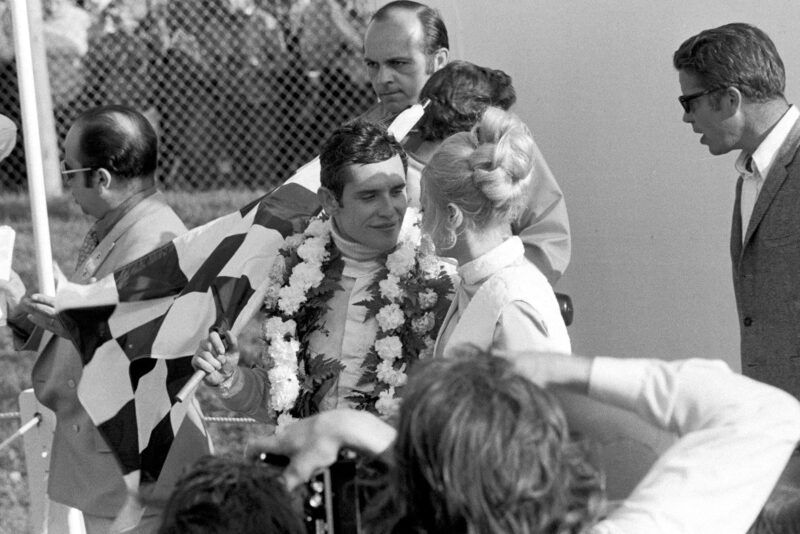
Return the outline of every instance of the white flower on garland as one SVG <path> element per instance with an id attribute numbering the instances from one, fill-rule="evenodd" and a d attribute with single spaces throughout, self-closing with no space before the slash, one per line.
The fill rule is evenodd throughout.
<path id="1" fill-rule="evenodd" d="M 398 369 L 394 369 L 392 361 L 384 360 L 376 368 L 378 380 L 382 381 L 392 387 L 401 387 L 406 384 L 408 377 L 405 372 L 406 364 L 404 364 Z"/>
<path id="2" fill-rule="evenodd" d="M 424 291 L 418 293 L 418 298 L 419 304 L 421 309 L 426 310 L 432 308 L 438 301 L 438 297 L 436 293 L 433 289 L 429 288 Z"/>
<path id="3" fill-rule="evenodd" d="M 409 273 L 412 268 L 414 267 L 416 250 L 414 246 L 411 245 L 407 242 L 405 242 L 387 257 L 386 266 L 389 271 L 389 273 L 397 277 L 402 277 Z"/>
<path id="4" fill-rule="evenodd" d="M 309 263 L 318 265 L 322 263 L 327 259 L 328 255 L 325 245 L 327 240 L 322 237 L 313 237 L 315 238 L 310 238 L 297 248 L 297 253 L 299 257 Z"/>
<path id="5" fill-rule="evenodd" d="M 295 233 L 285 238 L 284 243 L 284 247 L 287 249 L 291 249 L 293 250 L 298 248 L 302 244 L 305 239 L 305 235 L 302 233 Z"/>
<path id="6" fill-rule="evenodd" d="M 413 249 L 412 252 L 415 252 L 420 245 L 422 238 L 422 233 L 419 224 L 411 224 L 406 226 L 405 226 L 401 236 L 400 237 L 401 241 L 404 245 Z M 407 216 L 412 220 L 419 220 L 421 216 L 420 211 L 409 209 Z"/>
<path id="7" fill-rule="evenodd" d="M 286 365 L 277 365 L 268 371 L 268 376 L 270 383 L 270 405 L 272 409 L 279 412 L 289 410 L 293 407 L 300 390 L 299 381 L 295 370 Z"/>
<path id="8" fill-rule="evenodd" d="M 292 315 L 297 312 L 306 299 L 306 294 L 302 287 L 295 285 L 288 285 L 280 288 L 279 292 L 278 307 L 285 315 Z"/>
<path id="9" fill-rule="evenodd" d="M 396 275 L 389 274 L 386 279 L 379 282 L 379 286 L 381 294 L 384 298 L 391 300 L 395 300 L 404 296 L 404 291 L 399 284 L 399 279 Z"/>
<path id="10" fill-rule="evenodd" d="M 294 372 L 297 370 L 296 354 L 300 347 L 299 342 L 295 339 L 291 339 L 287 340 L 283 339 L 275 339 L 270 342 L 270 355 L 277 364 L 281 364 L 287 366 Z"/>
<path id="11" fill-rule="evenodd" d="M 329 235 L 330 231 L 330 226 L 329 221 L 317 218 L 311 220 L 302 235 L 313 237 L 323 237 Z"/>
<path id="12" fill-rule="evenodd" d="M 381 416 L 388 418 L 393 417 L 399 410 L 401 400 L 395 397 L 395 388 L 390 386 L 388 389 L 379 393 L 379 397 L 374 406 Z"/>
<path id="13" fill-rule="evenodd" d="M 320 263 L 302 262 L 295 266 L 289 279 L 290 287 L 294 286 L 301 289 L 304 295 L 310 289 L 318 286 L 324 277 L 324 274 L 320 271 Z"/>
<path id="14" fill-rule="evenodd" d="M 278 303 L 280 286 L 277 281 L 283 279 L 285 272 L 285 258 L 279 253 L 274 259 L 270 269 L 269 277 L 270 283 L 268 284 L 264 299 L 265 306 L 268 308 L 272 308 Z"/>
<path id="15" fill-rule="evenodd" d="M 402 310 L 397 303 L 393 303 L 380 309 L 376 317 L 381 330 L 385 331 L 391 331 L 403 325 L 405 321 L 405 318 Z"/>
<path id="16" fill-rule="evenodd" d="M 402 343 L 399 337 L 395 336 L 389 336 L 377 339 L 376 339 L 374 344 L 375 350 L 378 355 L 382 360 L 391 362 L 401 357 L 402 355 Z"/>
<path id="17" fill-rule="evenodd" d="M 417 318 L 412 321 L 412 330 L 415 334 L 422 335 L 428 333 L 435 325 L 435 315 L 431 312 L 427 312 L 421 317 Z"/>
<path id="18" fill-rule="evenodd" d="M 263 331 L 264 336 L 268 341 L 282 340 L 287 336 L 294 336 L 296 331 L 296 324 L 294 320 L 283 321 L 280 317 L 275 316 L 267 319 L 264 324 Z"/>

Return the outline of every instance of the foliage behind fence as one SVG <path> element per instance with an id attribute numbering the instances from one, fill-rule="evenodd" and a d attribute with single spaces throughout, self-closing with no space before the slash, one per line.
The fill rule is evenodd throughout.
<path id="1" fill-rule="evenodd" d="M 45 3 L 45 41 L 58 138 L 60 142 L 74 117 L 88 107 L 109 103 L 124 103 L 145 112 L 158 126 L 162 144 L 160 178 L 165 187 L 175 189 L 208 189 L 226 187 L 268 188 L 280 182 L 316 154 L 322 141 L 334 127 L 365 110 L 374 99 L 361 61 L 361 38 L 369 16 L 362 0 L 113 0 L 101 9 L 94 7 L 99 2 L 59 0 Z M 9 54 L 10 18 L 7 9 L 0 13 L 4 35 L 0 55 L 0 111 L 20 124 L 19 101 L 13 53 Z M 0 165 L 0 191 L 24 188 L 24 153 L 21 136 L 13 154 Z"/>

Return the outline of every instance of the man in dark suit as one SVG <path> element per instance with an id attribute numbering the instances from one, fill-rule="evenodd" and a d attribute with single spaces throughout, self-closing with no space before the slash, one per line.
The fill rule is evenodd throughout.
<path id="1" fill-rule="evenodd" d="M 784 98 L 785 80 L 784 65 L 772 41 L 763 31 L 745 23 L 735 23 L 704 31 L 686 40 L 674 54 L 673 63 L 678 72 L 682 94 L 679 99 L 684 109 L 683 121 L 688 123 L 713 155 L 725 154 L 733 150 L 741 150 L 735 166 L 739 175 L 732 221 L 731 248 L 733 279 L 740 325 L 742 368 L 743 374 L 781 388 L 800 398 L 800 156 L 800 111 Z"/>
<path id="2" fill-rule="evenodd" d="M 102 277 L 161 246 L 186 231 L 185 226 L 155 187 L 157 159 L 157 135 L 145 117 L 132 109 L 122 106 L 105 106 L 88 110 L 77 119 L 67 134 L 61 170 L 65 185 L 80 208 L 96 221 L 88 233 L 78 254 L 75 281 L 85 282 Z M 34 294 L 24 298 L 15 311 L 9 311 L 9 324 L 26 345 L 21 348 L 38 351 L 38 357 L 32 371 L 33 388 L 39 402 L 54 412 L 56 420 L 49 471 L 48 494 L 52 500 L 83 511 L 87 534 L 108 532 L 127 495 L 122 470 L 102 436 L 79 401 L 78 386 L 82 373 L 81 357 L 53 312 L 54 299 L 45 295 Z M 209 451 L 209 444 L 203 428 L 199 408 L 193 398 L 185 421 L 174 441 L 158 481 L 142 481 L 142 492 L 154 499 L 167 498 L 181 469 Z M 150 508 L 134 532 L 154 532 L 158 525 L 159 510 Z M 50 531 L 59 531 L 58 518 L 49 517 Z M 127 365 L 119 368 L 127 380 Z M 107 377 L 112 388 L 116 377 Z"/>

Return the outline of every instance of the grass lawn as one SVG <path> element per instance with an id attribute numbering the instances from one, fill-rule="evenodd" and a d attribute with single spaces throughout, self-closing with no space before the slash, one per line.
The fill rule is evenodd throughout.
<path id="1" fill-rule="evenodd" d="M 20 440 L 0 453 L 0 534 L 16 534 L 28 532 L 27 517 L 29 498 L 22 444 Z M 53 258 L 67 274 L 72 271 L 77 252 L 92 221 L 80 211 L 69 196 L 49 202 L 48 208 Z M 188 227 L 192 228 L 243 206 L 264 193 L 248 191 L 218 191 L 197 193 L 167 192 L 167 199 Z M 13 265 L 31 292 L 37 287 L 34 246 L 30 218 L 30 204 L 27 196 L 3 193 L 0 203 L 0 225 L 10 225 L 17 231 Z M 21 390 L 31 387 L 30 371 L 33 365 L 32 359 L 14 351 L 8 330 L 0 326 L 0 413 L 18 412 L 17 398 Z M 218 453 L 239 453 L 249 437 L 263 433 L 264 427 L 260 425 L 220 424 L 214 423 L 208 427 Z M 212 392 L 201 385 L 197 391 L 205 415 L 232 416 L 236 415 L 222 408 Z M 250 347 L 250 358 L 258 348 L 258 325 L 255 321 L 239 341 L 244 347 Z M 20 420 L 14 419 L 0 419 L 0 442 L 11 434 L 20 426 Z"/>

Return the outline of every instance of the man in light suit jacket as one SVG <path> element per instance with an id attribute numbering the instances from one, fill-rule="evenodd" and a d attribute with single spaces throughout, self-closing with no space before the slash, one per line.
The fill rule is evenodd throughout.
<path id="1" fill-rule="evenodd" d="M 79 253 L 75 277 L 83 282 L 102 277 L 161 246 L 187 230 L 156 188 L 157 136 L 145 117 L 130 108 L 119 106 L 105 106 L 87 111 L 78 118 L 67 134 L 61 170 L 65 184 L 82 210 L 97 220 L 88 233 Z M 82 372 L 81 358 L 54 314 L 53 298 L 35 294 L 24 298 L 10 321 L 17 334 L 28 337 L 26 348 L 38 350 L 39 355 L 32 371 L 33 387 L 38 401 L 55 412 L 57 422 L 52 447 L 48 493 L 51 499 L 82 511 L 88 533 L 107 532 L 125 500 L 126 490 L 121 469 L 102 436 L 78 400 L 77 388 Z M 187 420 L 176 437 L 158 482 L 143 480 L 143 487 L 153 498 L 166 498 L 180 470 L 210 450 L 197 404 L 193 399 Z M 155 532 L 159 510 L 150 509 L 135 532 Z M 38 327 L 29 329 L 31 322 Z"/>
<path id="2" fill-rule="evenodd" d="M 679 99 L 684 109 L 683 121 L 689 123 L 713 156 L 741 150 L 735 165 L 738 175 L 731 236 L 732 271 L 741 333 L 742 374 L 779 387 L 800 398 L 800 123 L 800 111 L 784 98 L 785 80 L 784 65 L 772 41 L 763 31 L 745 23 L 734 23 L 704 31 L 686 40 L 674 54 L 673 63 L 678 72 L 682 94 Z"/>

